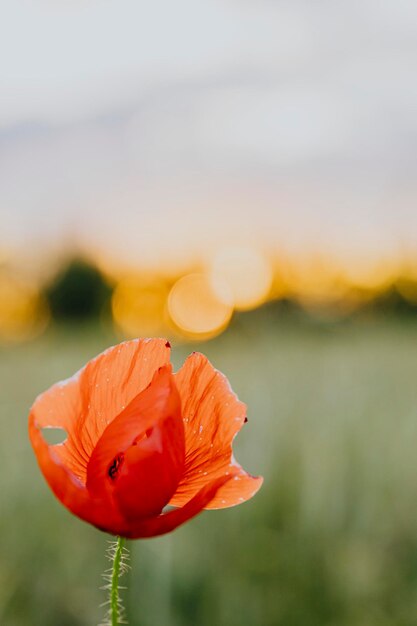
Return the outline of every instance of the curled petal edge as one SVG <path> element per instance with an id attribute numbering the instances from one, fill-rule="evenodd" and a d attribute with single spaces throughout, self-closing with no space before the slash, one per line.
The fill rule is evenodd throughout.
<path id="1" fill-rule="evenodd" d="M 240 471 L 236 470 L 232 481 L 228 482 L 219 489 L 212 500 L 204 507 L 208 510 L 218 510 L 233 507 L 243 503 L 249 500 L 258 492 L 262 485 L 264 480 L 262 476 L 253 476 L 243 470 L 241 467 Z"/>

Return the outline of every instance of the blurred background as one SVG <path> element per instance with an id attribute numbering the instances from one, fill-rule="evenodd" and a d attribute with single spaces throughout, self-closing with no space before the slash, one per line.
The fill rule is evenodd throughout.
<path id="1" fill-rule="evenodd" d="M 106 536 L 73 518 L 55 501 L 38 470 L 27 436 L 27 413 L 36 395 L 59 379 L 66 378 L 108 345 L 135 336 L 166 336 L 171 340 L 176 368 L 192 350 L 201 350 L 228 376 L 237 395 L 248 404 L 249 421 L 235 442 L 235 455 L 248 471 L 266 477 L 262 491 L 243 507 L 206 513 L 167 537 L 131 544 L 133 567 L 125 594 L 130 626 L 254 626 L 409 626 L 417 621 L 417 190 L 416 161 L 417 135 L 417 9 L 413 1 L 212 0 L 144 3 L 139 0 L 3 0 L 0 6 L 0 476 L 0 623 L 10 626 L 86 626 L 100 622 Z"/>

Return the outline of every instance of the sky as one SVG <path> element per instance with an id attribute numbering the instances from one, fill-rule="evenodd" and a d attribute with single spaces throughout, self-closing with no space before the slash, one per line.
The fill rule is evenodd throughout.
<path id="1" fill-rule="evenodd" d="M 0 254 L 22 256 L 59 250 L 74 241 L 84 249 L 136 265 L 185 264 L 221 245 L 243 243 L 290 254 L 314 252 L 347 258 L 417 253 L 417 80 L 417 7 L 414 0 L 201 0 L 153 0 L 0 0 Z"/>

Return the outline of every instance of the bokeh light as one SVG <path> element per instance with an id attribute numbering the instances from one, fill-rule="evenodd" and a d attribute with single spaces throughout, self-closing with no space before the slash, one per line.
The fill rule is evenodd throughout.
<path id="1" fill-rule="evenodd" d="M 313 314 L 321 312 L 336 314 L 342 314 L 349 311 L 352 303 L 349 297 L 349 287 L 342 277 L 339 265 L 332 259 L 316 255 L 300 257 L 293 263 L 285 267 L 285 274 L 289 289 L 289 297 L 301 305 L 304 309 Z"/>
<path id="2" fill-rule="evenodd" d="M 137 277 L 128 277 L 120 281 L 116 287 L 112 297 L 112 311 L 114 320 L 118 328 L 126 335 L 132 337 L 157 335 L 165 331 L 164 319 L 169 289 L 167 283 L 161 279 L 141 279 Z"/>
<path id="3" fill-rule="evenodd" d="M 240 246 L 232 246 L 218 250 L 214 256 L 210 265 L 210 275 L 213 289 L 219 299 L 227 304 L 229 290 L 232 295 L 234 306 L 237 310 L 248 310 L 256 307 L 266 300 L 270 291 L 273 279 L 272 265 L 264 254 L 255 248 Z"/>
<path id="4" fill-rule="evenodd" d="M 228 324 L 232 316 L 233 306 L 229 303 L 222 301 L 213 290 L 209 277 L 202 273 L 193 273 L 180 278 L 173 287 L 168 297 L 168 308 L 170 316 L 175 325 L 186 335 L 205 339 L 221 332 Z"/>
<path id="5" fill-rule="evenodd" d="M 349 263 L 344 263 L 343 268 L 343 275 L 347 283 L 354 287 L 367 291 L 374 292 L 378 292 L 382 291 L 392 284 L 400 271 L 400 258 L 393 259 L 387 258 L 376 258 L 364 256 L 349 259 Z"/>
<path id="6" fill-rule="evenodd" d="M 47 305 L 44 299 L 38 291 L 36 287 L 8 273 L 0 273 L 0 341 L 22 341 L 32 339 L 44 330 L 49 320 L 49 313 Z"/>

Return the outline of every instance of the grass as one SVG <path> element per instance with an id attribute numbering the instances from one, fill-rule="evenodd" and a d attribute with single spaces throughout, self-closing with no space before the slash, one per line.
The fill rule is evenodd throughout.
<path id="1" fill-rule="evenodd" d="M 240 317 L 226 334 L 203 345 L 173 346 L 176 367 L 193 348 L 203 350 L 217 367 L 227 374 L 234 389 L 249 406 L 249 422 L 235 441 L 236 456 L 248 471 L 264 474 L 265 483 L 257 497 L 238 508 L 204 514 L 166 537 L 132 543 L 132 569 L 125 598 L 131 626 L 366 626 L 409 626 L 417 621 L 417 349 L 417 325 L 407 322 L 371 319 L 336 325 L 302 322 L 262 312 Z M 27 412 L 35 396 L 54 382 L 73 373 L 91 357 L 117 340 L 105 331 L 93 328 L 55 328 L 31 344 L 4 348 L 0 353 L 0 537 L 0 623 L 12 626 L 85 626 L 98 624 L 102 616 L 99 604 L 104 601 L 100 577 L 107 566 L 105 559 L 106 536 L 71 516 L 52 496 L 37 468 L 27 437 Z"/>

